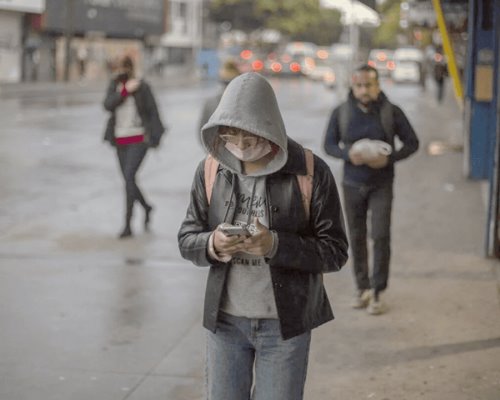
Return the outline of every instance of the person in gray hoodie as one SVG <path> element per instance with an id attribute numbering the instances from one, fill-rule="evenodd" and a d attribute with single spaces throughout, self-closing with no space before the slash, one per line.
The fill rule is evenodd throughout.
<path id="1" fill-rule="evenodd" d="M 335 180 L 326 163 L 315 155 L 310 202 L 306 211 L 297 177 L 308 174 L 305 150 L 287 135 L 274 92 L 268 81 L 257 73 L 245 73 L 233 79 L 227 87 L 217 108 L 202 129 L 202 142 L 209 155 L 218 163 L 211 193 L 206 160 L 202 161 L 196 170 L 188 208 L 178 234 L 179 248 L 182 256 L 199 266 L 210 266 L 206 289 L 203 324 L 207 330 L 207 399 L 214 400 L 298 400 L 303 398 L 311 333 L 312 329 L 332 319 L 333 315 L 323 283 L 323 273 L 337 271 L 346 263 L 348 247 L 341 206 Z"/>

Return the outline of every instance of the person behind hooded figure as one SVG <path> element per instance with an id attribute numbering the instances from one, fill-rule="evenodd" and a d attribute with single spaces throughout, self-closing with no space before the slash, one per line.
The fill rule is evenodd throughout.
<path id="1" fill-rule="evenodd" d="M 125 191 L 126 207 L 124 227 L 118 238 L 126 238 L 132 236 L 131 222 L 134 204 L 137 200 L 143 208 L 145 213 L 144 222 L 144 228 L 147 232 L 149 228 L 153 206 L 147 202 L 136 181 L 136 174 L 149 148 L 157 148 L 165 128 L 161 121 L 156 102 L 149 84 L 145 80 L 136 78 L 133 60 L 129 56 L 125 56 L 120 62 L 116 73 L 109 84 L 104 102 L 104 108 L 111 113 L 105 130 L 104 139 L 116 148 L 118 160 L 125 184 Z"/>
<path id="2" fill-rule="evenodd" d="M 340 270 L 346 261 L 348 248 L 339 196 L 334 178 L 325 162 L 315 155 L 310 217 L 307 218 L 296 175 L 305 175 L 307 170 L 304 149 L 287 135 L 273 89 L 267 80 L 258 73 L 250 72 L 234 78 L 227 87 L 216 110 L 202 129 L 202 141 L 208 153 L 219 162 L 211 197 L 207 199 L 204 160 L 200 163 L 195 173 L 188 209 L 177 235 L 181 255 L 198 266 L 209 266 L 204 309 L 203 325 L 207 330 L 207 398 L 215 400 L 299 400 L 303 398 L 311 333 L 312 329 L 332 319 L 333 315 L 323 284 L 323 273 Z M 251 235 L 228 236 L 223 231 L 226 224 L 246 227 Z"/>
<path id="3" fill-rule="evenodd" d="M 355 70 L 352 76 L 352 85 L 347 101 L 334 109 L 329 120 L 324 141 L 325 153 L 344 160 L 343 182 L 344 205 L 347 219 L 352 255 L 354 276 L 357 290 L 352 306 L 358 309 L 366 308 L 371 315 L 378 315 L 387 311 L 387 306 L 382 300 L 382 294 L 386 289 L 388 284 L 391 249 L 390 235 L 394 174 L 394 164 L 408 157 L 417 151 L 419 142 L 414 130 L 402 110 L 397 106 L 389 102 L 388 98 L 380 89 L 377 70 L 369 65 L 362 65 Z M 367 217 L 371 217 L 371 236 L 373 240 L 373 269 L 370 275 L 368 263 Z M 403 147 L 395 149 L 395 135 L 400 141 Z"/>
<path id="4" fill-rule="evenodd" d="M 231 80 L 240 75 L 240 71 L 235 61 L 231 60 L 226 60 L 223 65 L 219 72 L 219 79 L 222 85 L 221 90 L 217 93 L 206 100 L 203 107 L 198 126 L 197 134 L 201 141 L 200 135 L 202 127 L 206 124 L 218 105 L 225 89 Z"/>
<path id="5" fill-rule="evenodd" d="M 441 47 L 438 47 L 434 56 L 433 63 L 433 75 L 436 85 L 436 98 L 438 103 L 442 103 L 444 98 L 444 93 L 445 81 L 448 73 L 446 60 L 443 54 L 443 51 Z"/>

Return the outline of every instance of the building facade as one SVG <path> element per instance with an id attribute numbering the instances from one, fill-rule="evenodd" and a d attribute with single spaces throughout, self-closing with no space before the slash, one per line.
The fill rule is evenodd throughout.
<path id="1" fill-rule="evenodd" d="M 117 59 L 124 54 L 131 55 L 137 63 L 140 73 L 162 75 L 176 67 L 192 69 L 196 67 L 197 57 L 203 45 L 202 39 L 205 28 L 204 11 L 207 2 L 202 0 L 5 0 L 0 0 L 0 82 L 82 80 L 105 80 L 112 71 Z"/>
<path id="2" fill-rule="evenodd" d="M 0 0 L 0 82 L 20 82 L 23 78 L 23 66 L 27 57 L 27 50 L 25 46 L 25 22 L 29 15 L 38 14 L 38 15 L 44 11 L 45 5 L 45 0 Z M 36 52 L 28 54 L 34 64 L 39 62 L 39 55 Z"/>

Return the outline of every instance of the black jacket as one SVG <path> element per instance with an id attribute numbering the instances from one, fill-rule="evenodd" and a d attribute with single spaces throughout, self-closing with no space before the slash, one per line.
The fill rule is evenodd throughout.
<path id="1" fill-rule="evenodd" d="M 268 260 L 280 324 L 282 337 L 286 339 L 299 335 L 332 319 L 333 315 L 323 284 L 323 273 L 340 270 L 347 260 L 348 247 L 340 201 L 334 177 L 325 162 L 315 155 L 314 160 L 313 190 L 309 222 L 306 217 L 296 176 L 306 174 L 305 156 L 301 146 L 289 139 L 288 144 L 288 159 L 284 167 L 276 173 L 267 176 L 266 185 L 270 229 L 277 232 L 279 240 L 278 250 L 274 257 Z M 205 298 L 204 317 L 204 327 L 215 332 L 224 287 L 230 265 L 209 259 L 207 249 L 208 240 L 211 233 L 225 219 L 231 222 L 235 208 L 229 208 L 223 201 L 227 194 L 234 190 L 232 172 L 220 166 L 215 180 L 210 206 L 206 198 L 204 178 L 204 162 L 201 162 L 196 172 L 191 192 L 190 204 L 178 234 L 179 248 L 183 257 L 200 266 L 210 266 Z"/>
<path id="2" fill-rule="evenodd" d="M 165 128 L 160 118 L 156 102 L 150 87 L 145 81 L 141 81 L 140 85 L 136 91 L 132 94 L 134 98 L 138 112 L 145 130 L 146 141 L 150 147 L 157 147 L 164 132 Z M 124 98 L 117 90 L 118 81 L 114 79 L 109 84 L 104 102 L 104 108 L 111 113 L 104 134 L 104 140 L 110 142 L 110 144 L 115 145 L 115 121 L 116 123 L 115 111 L 118 106 L 123 103 Z"/>
<path id="3" fill-rule="evenodd" d="M 353 182 L 375 184 L 381 184 L 385 182 L 391 182 L 394 178 L 394 163 L 407 158 L 418 150 L 419 141 L 411 124 L 400 107 L 389 102 L 385 94 L 381 92 L 377 101 L 373 102 L 368 112 L 361 111 L 357 105 L 357 101 L 351 91 L 346 102 L 350 109 L 349 118 L 345 127 L 346 132 L 342 132 L 341 111 L 343 104 L 335 108 L 331 115 L 326 132 L 324 142 L 324 148 L 326 153 L 334 157 L 343 159 L 345 163 L 344 168 L 344 182 Z M 390 155 L 388 165 L 380 169 L 374 169 L 364 165 L 353 165 L 350 161 L 348 153 L 353 143 L 362 138 L 383 140 L 389 143 L 394 150 Z M 391 123 L 392 133 L 384 132 L 384 123 L 381 112 L 383 106 L 389 104 L 392 113 L 390 121 L 385 121 L 386 125 Z M 399 139 L 401 146 L 395 146 L 395 136 Z"/>

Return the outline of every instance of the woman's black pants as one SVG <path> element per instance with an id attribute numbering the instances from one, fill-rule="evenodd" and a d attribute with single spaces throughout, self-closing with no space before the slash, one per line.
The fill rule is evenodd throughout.
<path id="1" fill-rule="evenodd" d="M 134 143 L 136 144 L 122 145 L 117 145 L 117 153 L 123 177 L 125 182 L 126 202 L 126 225 L 129 227 L 133 211 L 133 205 L 136 200 L 146 209 L 150 208 L 149 204 L 147 203 L 136 182 L 136 174 L 148 150 L 148 146 L 144 143 Z"/>

